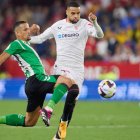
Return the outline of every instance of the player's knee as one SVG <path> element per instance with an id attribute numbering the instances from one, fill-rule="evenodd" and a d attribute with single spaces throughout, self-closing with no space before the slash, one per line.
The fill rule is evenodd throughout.
<path id="1" fill-rule="evenodd" d="M 32 127 L 36 125 L 36 122 L 31 120 L 32 119 L 25 119 L 25 127 Z"/>
<path id="2" fill-rule="evenodd" d="M 71 79 L 67 78 L 65 78 L 65 84 L 70 88 L 72 86 L 72 82 Z"/>
<path id="3" fill-rule="evenodd" d="M 76 100 L 76 98 L 79 94 L 79 88 L 77 84 L 73 84 L 69 90 L 68 94 L 69 94 L 75 98 Z"/>
<path id="4" fill-rule="evenodd" d="M 59 78 L 57 83 L 63 83 L 67 85 L 69 89 L 72 85 L 72 80 L 69 78 L 63 76 L 59 76 L 61 77 Z"/>
<path id="5" fill-rule="evenodd" d="M 36 125 L 36 123 L 32 122 L 26 122 L 25 125 L 25 127 L 32 127 Z"/>
<path id="6" fill-rule="evenodd" d="M 73 84 L 69 90 L 67 96 L 66 101 L 69 103 L 75 104 L 76 99 L 79 94 L 79 90 L 78 85 L 74 84 Z"/>

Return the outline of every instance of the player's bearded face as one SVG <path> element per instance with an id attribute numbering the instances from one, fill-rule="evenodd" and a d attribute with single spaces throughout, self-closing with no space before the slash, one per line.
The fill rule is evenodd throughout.
<path id="1" fill-rule="evenodd" d="M 74 24 L 78 22 L 80 18 L 80 7 L 69 7 L 66 12 L 67 16 L 67 18 L 69 22 Z"/>

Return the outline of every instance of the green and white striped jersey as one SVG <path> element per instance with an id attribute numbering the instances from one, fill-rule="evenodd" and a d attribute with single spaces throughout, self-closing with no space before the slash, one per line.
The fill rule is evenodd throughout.
<path id="1" fill-rule="evenodd" d="M 9 45 L 4 51 L 9 54 L 15 56 L 16 60 L 17 60 L 19 65 L 24 73 L 26 77 L 27 78 L 28 78 L 33 75 L 35 74 L 39 75 L 44 74 L 42 75 L 46 75 L 44 67 L 38 55 L 35 50 L 31 47 L 29 43 L 21 40 L 14 40 L 14 41 L 9 44 Z"/>

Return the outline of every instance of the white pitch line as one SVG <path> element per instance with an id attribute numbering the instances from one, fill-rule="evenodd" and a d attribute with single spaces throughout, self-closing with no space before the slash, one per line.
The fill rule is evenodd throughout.
<path id="1" fill-rule="evenodd" d="M 115 128 L 113 129 L 120 128 L 140 128 L 140 125 L 102 125 L 96 126 L 90 125 L 92 126 L 89 125 L 87 126 L 70 126 L 67 128 L 72 129 L 88 129 L 99 128 L 103 128 L 107 129 L 107 128 L 111 129 Z M 21 129 L 19 128 L 23 129 L 21 128 L 32 129 L 55 129 L 59 126 L 52 126 L 48 127 L 42 126 L 26 127 L 20 127 L 10 126 L 6 126 L 0 125 L 0 128 L 4 128 L 17 129 L 15 128 Z"/>

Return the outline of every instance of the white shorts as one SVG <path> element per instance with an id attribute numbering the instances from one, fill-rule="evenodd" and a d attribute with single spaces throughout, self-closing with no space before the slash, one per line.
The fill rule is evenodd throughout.
<path id="1" fill-rule="evenodd" d="M 79 88 L 79 90 L 81 90 L 84 79 L 84 71 L 82 72 L 77 70 L 77 69 L 65 67 L 56 65 L 54 65 L 54 67 L 53 74 L 56 75 L 61 75 L 69 78 L 75 81 L 76 85 L 77 84 Z"/>

